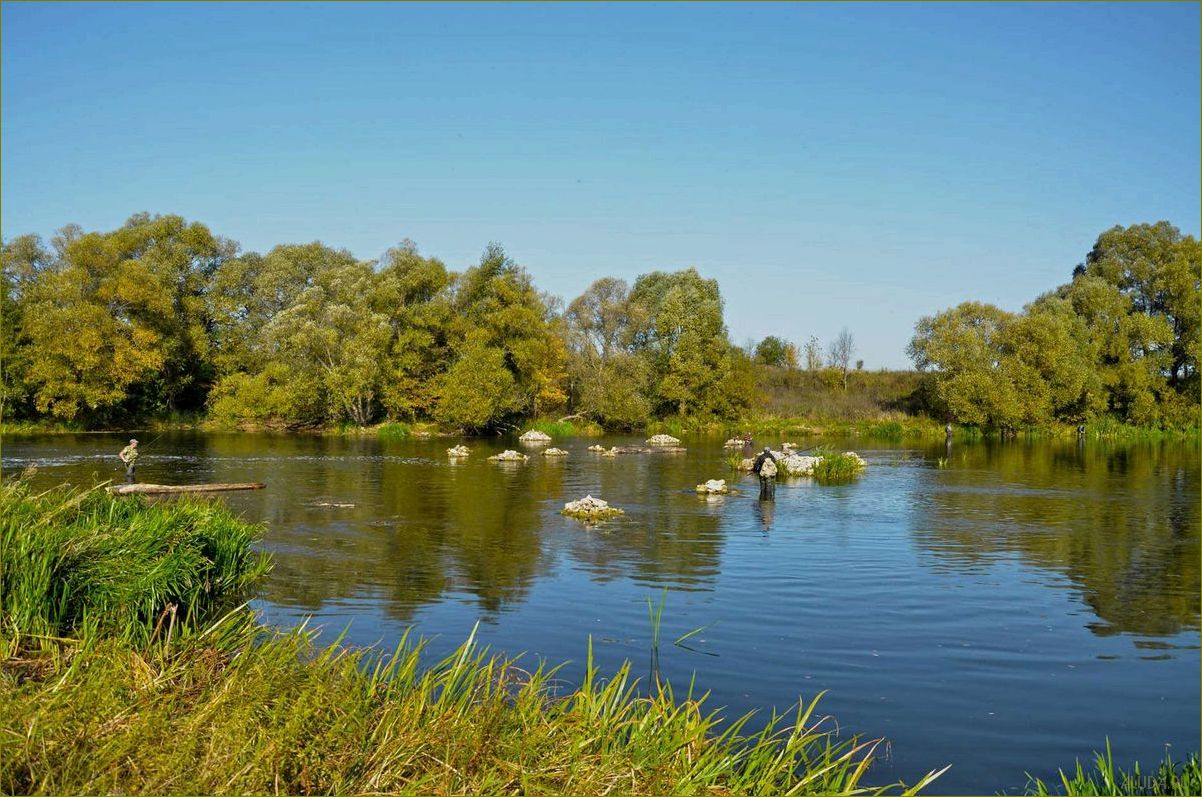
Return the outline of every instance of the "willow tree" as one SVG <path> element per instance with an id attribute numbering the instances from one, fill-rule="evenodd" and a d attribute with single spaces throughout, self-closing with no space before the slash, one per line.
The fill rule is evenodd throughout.
<path id="1" fill-rule="evenodd" d="M 202 405 L 212 374 L 208 331 L 209 321 L 206 294 L 211 274 L 233 253 L 234 245 L 213 236 L 205 226 L 174 216 L 136 215 L 122 227 L 109 233 L 85 233 L 77 227 L 66 227 L 55 240 L 56 256 L 41 268 L 22 293 L 21 322 L 26 341 L 26 377 L 34 390 L 37 410 L 65 419 L 94 419 L 162 410 L 193 409 Z"/>

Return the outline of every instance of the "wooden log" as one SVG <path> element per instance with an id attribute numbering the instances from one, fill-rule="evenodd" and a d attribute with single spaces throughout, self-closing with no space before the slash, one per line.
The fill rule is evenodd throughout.
<path id="1" fill-rule="evenodd" d="M 115 485 L 107 488 L 110 493 L 118 495 L 135 494 L 160 494 L 212 492 L 262 489 L 266 487 L 266 483 L 220 483 L 185 485 L 164 485 L 140 483 Z"/>

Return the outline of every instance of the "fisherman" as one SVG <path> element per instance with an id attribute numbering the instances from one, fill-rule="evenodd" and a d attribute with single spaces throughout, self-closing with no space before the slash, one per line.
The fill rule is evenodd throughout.
<path id="1" fill-rule="evenodd" d="M 751 432 L 747 432 L 742 437 L 744 455 L 749 456 L 753 453 L 753 438 Z"/>
<path id="2" fill-rule="evenodd" d="M 139 454 L 137 448 L 139 442 L 135 439 L 130 439 L 129 443 L 118 455 L 120 460 L 125 464 L 126 470 L 126 483 L 132 483 L 135 481 L 135 472 L 136 464 Z"/>
<path id="3" fill-rule="evenodd" d="M 755 460 L 752 467 L 752 472 L 760 478 L 760 500 L 774 500 L 775 478 L 777 471 L 776 460 L 769 447 L 765 447 L 762 452 Z"/>
<path id="4" fill-rule="evenodd" d="M 952 423 L 948 422 L 945 427 L 945 436 L 948 441 L 952 440 L 953 434 L 953 428 Z"/>

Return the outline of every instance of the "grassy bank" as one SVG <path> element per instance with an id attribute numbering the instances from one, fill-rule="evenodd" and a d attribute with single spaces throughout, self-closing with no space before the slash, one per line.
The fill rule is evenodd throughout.
<path id="1" fill-rule="evenodd" d="M 317 646 L 303 629 L 278 634 L 256 625 L 249 610 L 229 607 L 268 566 L 251 548 L 257 530 L 238 521 L 219 502 L 163 502 L 57 490 L 36 496 L 20 483 L 0 487 L 0 638 L 3 644 L 0 687 L 0 791 L 7 793 L 577 793 L 849 793 L 861 788 L 879 741 L 837 738 L 832 721 L 819 719 L 813 701 L 749 734 L 747 716 L 728 723 L 698 695 L 675 693 L 667 683 L 641 689 L 628 664 L 605 678 L 589 663 L 583 684 L 565 694 L 555 688 L 555 670 L 540 666 L 530 671 L 469 641 L 441 663 L 424 665 L 421 642 L 407 638 L 392 652 Z"/>

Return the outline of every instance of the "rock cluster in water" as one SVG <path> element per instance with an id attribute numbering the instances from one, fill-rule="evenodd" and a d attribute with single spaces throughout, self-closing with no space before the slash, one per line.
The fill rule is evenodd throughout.
<path id="1" fill-rule="evenodd" d="M 745 441 L 740 438 L 731 438 L 726 441 L 723 445 L 724 448 L 741 448 L 745 445 Z"/>
<path id="2" fill-rule="evenodd" d="M 549 443 L 552 439 L 550 436 L 538 430 L 530 430 L 519 437 L 519 441 L 523 443 Z"/>
<path id="3" fill-rule="evenodd" d="M 447 449 L 447 453 L 449 457 L 454 458 L 468 457 L 470 454 L 470 449 L 464 445 L 458 445 Z"/>
<path id="4" fill-rule="evenodd" d="M 712 479 L 696 486 L 696 492 L 707 494 L 728 494 L 730 490 L 724 479 Z"/>
<path id="5" fill-rule="evenodd" d="M 499 454 L 487 458 L 491 461 L 508 462 L 526 462 L 529 458 L 527 455 L 513 450 L 506 450 Z"/>
<path id="6" fill-rule="evenodd" d="M 565 504 L 562 514 L 584 520 L 601 520 L 625 514 L 623 510 L 611 506 L 604 500 L 587 495 L 585 498 L 569 502 Z"/>
<path id="7" fill-rule="evenodd" d="M 777 461 L 773 469 L 773 476 L 777 473 L 786 476 L 812 476 L 815 468 L 822 460 L 822 456 L 808 456 L 792 453 L 787 450 L 781 451 L 771 451 Z M 843 455 L 853 458 L 857 464 L 857 469 L 864 469 L 867 464 L 865 460 L 854 452 L 843 452 Z M 754 464 L 754 458 L 744 458 L 740 464 L 740 471 L 751 471 Z M 761 475 L 765 474 L 772 460 L 766 460 L 761 469 Z"/>
<path id="8" fill-rule="evenodd" d="M 605 446 L 598 444 L 590 445 L 587 450 L 591 452 L 597 452 L 599 453 L 603 452 L 607 452 Z"/>
<path id="9" fill-rule="evenodd" d="M 675 446 L 679 445 L 681 441 L 677 438 L 666 434 L 656 434 L 646 440 L 646 444 L 654 446 L 656 445 L 669 446 L 667 445 Z"/>
<path id="10" fill-rule="evenodd" d="M 567 451 L 556 447 L 551 447 L 543 451 L 542 455 L 546 457 L 560 457 L 569 455 Z"/>

